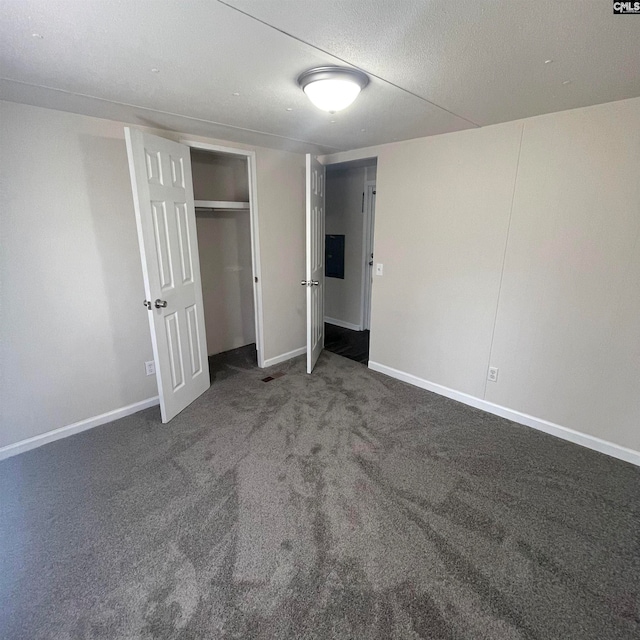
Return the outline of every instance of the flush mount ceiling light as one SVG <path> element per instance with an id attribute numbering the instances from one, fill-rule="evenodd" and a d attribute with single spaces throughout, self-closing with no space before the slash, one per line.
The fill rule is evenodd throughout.
<path id="1" fill-rule="evenodd" d="M 341 67 L 318 67 L 306 71 L 299 76 L 298 83 L 312 103 L 320 109 L 332 113 L 342 110 L 354 102 L 361 90 L 367 86 L 369 79 L 367 75 L 360 71 L 354 69 Z"/>

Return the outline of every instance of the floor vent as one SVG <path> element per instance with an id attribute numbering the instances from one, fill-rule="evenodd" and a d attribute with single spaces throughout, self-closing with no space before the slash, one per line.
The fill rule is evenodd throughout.
<path id="1" fill-rule="evenodd" d="M 277 378 L 279 378 L 285 375 L 285 373 L 283 372 L 276 372 L 271 375 L 266 377 L 261 380 L 264 382 L 269 382 Z"/>

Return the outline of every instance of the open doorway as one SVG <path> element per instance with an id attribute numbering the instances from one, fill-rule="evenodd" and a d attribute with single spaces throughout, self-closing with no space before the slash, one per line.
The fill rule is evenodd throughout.
<path id="1" fill-rule="evenodd" d="M 373 268 L 373 244 L 375 217 L 376 177 L 377 158 L 370 158 L 326 166 L 325 241 L 325 349 L 364 364 L 368 363 L 371 314 L 371 299 Z"/>
<path id="2" fill-rule="evenodd" d="M 218 211 L 248 211 L 250 225 L 251 267 L 256 359 L 259 367 L 264 367 L 262 307 L 256 186 L 256 152 L 185 141 L 178 142 L 134 128 L 125 127 L 125 133 L 145 291 L 144 305 L 148 316 L 163 424 L 169 421 L 210 387 L 210 376 L 198 240 L 191 156 L 192 148 L 240 158 L 243 162 L 230 170 L 229 175 L 242 175 L 246 169 L 247 181 L 241 186 L 233 185 L 233 198 L 248 191 L 248 200 L 199 200 L 197 206 L 214 214 Z M 243 252 L 238 247 L 231 271 L 240 272 L 237 256 Z M 216 192 L 202 192 L 198 186 L 200 196 L 219 198 L 223 195 Z M 213 176 L 203 180 L 207 184 L 226 182 Z M 246 310 L 239 315 L 246 316 L 251 312 Z M 206 164 L 220 164 L 215 160 Z"/>
<path id="3" fill-rule="evenodd" d="M 258 364 L 257 338 L 258 326 L 254 289 L 251 197 L 249 158 L 244 155 L 192 147 L 190 151 L 195 206 L 197 237 L 200 266 L 206 338 L 210 377 L 213 382 L 220 372 L 220 363 L 229 359 L 251 366 Z"/>

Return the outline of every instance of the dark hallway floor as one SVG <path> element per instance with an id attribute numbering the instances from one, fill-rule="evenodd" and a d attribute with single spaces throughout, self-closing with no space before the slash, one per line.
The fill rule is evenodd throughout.
<path id="1" fill-rule="evenodd" d="M 369 359 L 369 346 L 370 334 L 369 330 L 359 331 L 352 330 L 325 323 L 325 349 L 336 354 L 366 365 Z"/>

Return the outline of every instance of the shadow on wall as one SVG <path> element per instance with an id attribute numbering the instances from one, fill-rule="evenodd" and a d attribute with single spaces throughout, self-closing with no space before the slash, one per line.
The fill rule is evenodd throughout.
<path id="1" fill-rule="evenodd" d="M 255 321 L 253 295 L 250 219 L 248 211 L 219 211 L 213 214 L 201 213 L 196 217 L 208 354 L 213 355 L 255 342 Z"/>
<path id="2" fill-rule="evenodd" d="M 85 135 L 79 135 L 79 142 L 94 233 L 94 241 L 101 266 L 102 282 L 94 282 L 95 297 L 86 303 L 100 306 L 110 328 L 112 357 L 110 362 L 97 362 L 96 366 L 112 369 L 108 378 L 118 385 L 120 401 L 123 405 L 157 394 L 155 376 L 145 380 L 144 361 L 153 359 L 147 312 L 142 303 L 145 297 L 125 140 Z M 132 385 L 130 381 L 140 379 L 140 385 Z"/>

